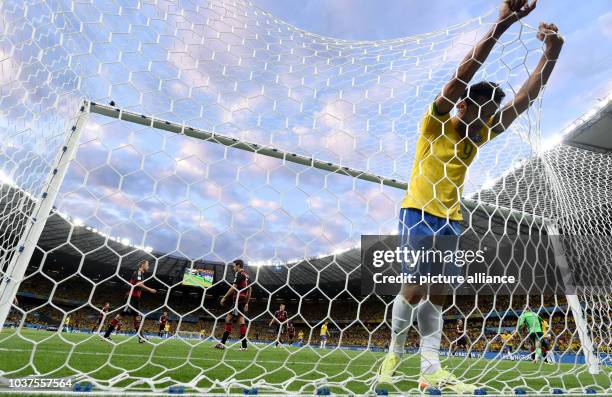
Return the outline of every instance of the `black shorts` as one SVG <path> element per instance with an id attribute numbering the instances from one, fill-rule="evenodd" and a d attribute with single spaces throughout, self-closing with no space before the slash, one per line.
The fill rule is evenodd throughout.
<path id="1" fill-rule="evenodd" d="M 245 302 L 238 301 L 238 303 L 234 305 L 234 310 L 233 308 L 232 314 L 234 317 L 243 316 L 244 316 L 245 312 Z"/>
<path id="2" fill-rule="evenodd" d="M 469 342 L 467 336 L 463 335 L 462 336 L 461 335 L 457 341 L 457 346 L 461 346 L 464 347 L 468 346 Z"/>
<path id="3" fill-rule="evenodd" d="M 126 316 L 130 315 L 134 317 L 140 316 L 139 308 L 140 306 L 140 298 L 134 297 L 130 297 L 127 304 L 125 306 L 122 311 L 122 316 Z"/>
<path id="4" fill-rule="evenodd" d="M 281 335 L 283 332 L 283 325 L 278 323 L 276 325 L 276 333 L 277 335 Z"/>
<path id="5" fill-rule="evenodd" d="M 159 332 L 161 332 L 165 330 L 165 324 L 160 323 L 159 328 Z"/>
<path id="6" fill-rule="evenodd" d="M 534 347 L 537 340 L 541 341 L 543 337 L 543 333 L 541 332 L 534 332 L 536 333 L 531 333 L 529 334 L 529 338 L 534 345 Z"/>

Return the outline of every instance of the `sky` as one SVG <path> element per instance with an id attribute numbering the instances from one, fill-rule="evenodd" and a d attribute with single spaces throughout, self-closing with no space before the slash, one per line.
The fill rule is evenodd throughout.
<path id="1" fill-rule="evenodd" d="M 560 61 L 549 82 L 543 105 L 542 129 L 544 137 L 555 134 L 587 111 L 600 99 L 612 92 L 612 8 L 608 0 L 594 0 L 586 2 L 578 2 L 566 0 L 539 0 L 536 8 L 524 21 L 534 27 L 541 21 L 555 23 L 566 40 Z M 428 1 L 412 0 L 387 0 L 383 2 L 372 0 L 310 0 L 298 1 L 254 0 L 255 4 L 278 18 L 307 31 L 326 36 L 350 40 L 383 40 L 425 33 L 445 28 L 493 10 L 499 2 L 487 0 L 471 0 L 467 1 L 443 0 Z"/>
<path id="2" fill-rule="evenodd" d="M 129 1 L 87 3 L 59 0 L 28 9 L 16 1 L 3 9 L 7 35 L 0 38 L 0 87 L 9 87 L 0 96 L 0 125 L 2 172 L 35 196 L 63 137 L 63 125 L 83 98 L 105 104 L 112 100 L 123 109 L 402 180 L 409 177 L 421 117 L 457 63 L 492 21 L 492 17 L 472 19 L 489 11 L 491 1 L 385 1 L 383 7 L 376 1 L 287 1 L 257 0 L 256 5 L 272 14 L 273 18 L 241 2 L 193 0 L 179 11 L 160 2 L 132 9 Z M 239 256 L 251 261 L 284 261 L 326 254 L 358 245 L 362 234 L 388 233 L 394 230 L 402 191 L 126 122 L 90 114 L 55 206 L 79 223 L 137 246 L 151 247 L 158 253 L 226 262 Z M 464 193 L 472 193 L 531 156 L 540 139 L 554 135 L 610 91 L 612 12 L 604 1 L 590 1 L 588 7 L 567 1 L 542 1 L 521 27 L 518 23 L 503 38 L 477 76 L 502 82 L 508 93 L 518 88 L 539 56 L 541 47 L 531 27 L 543 19 L 557 23 L 567 42 L 539 109 L 538 103 L 507 132 L 486 146 L 471 165 Z"/>

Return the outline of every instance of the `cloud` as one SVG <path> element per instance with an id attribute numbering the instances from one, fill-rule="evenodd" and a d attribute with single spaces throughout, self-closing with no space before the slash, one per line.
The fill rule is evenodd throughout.
<path id="1" fill-rule="evenodd" d="M 608 22 L 612 17 L 612 12 L 608 12 L 595 19 L 597 23 L 587 24 L 579 24 L 576 29 L 565 32 L 565 44 L 559 60 L 552 75 L 546 90 L 542 112 L 542 136 L 547 137 L 555 134 L 591 108 L 598 98 L 606 95 L 610 92 L 612 65 L 612 41 L 600 39 L 602 35 L 606 36 L 610 30 Z M 596 7 L 592 12 L 598 12 Z"/>
<path id="2" fill-rule="evenodd" d="M 435 31 L 461 22 L 469 18 L 482 14 L 491 9 L 490 3 L 484 0 L 462 3 L 454 1 L 444 1 L 426 2 L 415 0 L 387 0 L 382 7 L 379 2 L 370 0 L 341 0 L 332 2 L 325 0 L 309 0 L 296 3 L 267 0 L 256 0 L 256 4 L 276 17 L 307 31 L 329 37 L 348 40 L 370 40 L 393 39 Z"/>
<path id="3" fill-rule="evenodd" d="M 612 38 L 612 11 L 598 17 L 597 22 L 598 20 L 598 25 L 602 33 L 608 38 Z"/>

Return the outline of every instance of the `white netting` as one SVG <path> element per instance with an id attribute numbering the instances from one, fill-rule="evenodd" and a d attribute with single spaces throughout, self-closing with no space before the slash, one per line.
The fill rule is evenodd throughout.
<path id="1" fill-rule="evenodd" d="M 164 392 L 174 386 L 205 393 L 232 393 L 255 387 L 262 391 L 310 393 L 327 388 L 339 393 L 370 392 L 390 334 L 389 297 L 359 294 L 360 235 L 393 233 L 415 151 L 422 116 L 467 51 L 493 25 L 494 15 L 485 16 L 433 33 L 387 41 L 342 41 L 310 34 L 283 23 L 246 1 L 134 1 L 5 1 L 0 4 L 0 109 L 2 296 L 0 315 L 9 312 L 11 291 L 19 284 L 19 292 L 0 336 L 0 349 L 12 357 L 0 364 L 0 377 L 12 379 L 33 375 L 45 378 L 71 377 L 73 384 L 87 383 L 102 391 Z M 456 350 L 458 318 L 466 318 L 469 352 L 477 358 L 451 357 L 444 360 L 456 375 L 503 393 L 519 386 L 548 391 L 553 387 L 583 392 L 586 386 L 610 391 L 609 370 L 593 377 L 586 363 L 579 339 L 589 336 L 602 360 L 609 360 L 609 294 L 588 289 L 579 297 L 585 308 L 573 310 L 563 296 L 454 296 L 444 310 L 445 326 L 441 354 Z M 509 129 L 479 152 L 470 167 L 463 191 L 465 197 L 464 225 L 479 241 L 517 233 L 547 234 L 540 218 L 557 220 L 563 234 L 593 235 L 610 233 L 610 206 L 601 199 L 609 196 L 610 156 L 561 145 L 539 156 L 538 102 Z M 533 28 L 519 22 L 502 37 L 474 79 L 497 81 L 510 97 L 521 86 L 543 51 Z M 233 279 L 227 261 L 243 257 L 254 284 L 248 315 L 249 352 L 213 350 L 229 308 L 217 303 Z M 557 364 L 547 368 L 520 362 L 529 354 L 518 337 L 502 343 L 527 301 L 549 320 Z M 97 334 L 125 304 L 128 279 L 142 258 L 152 263 L 145 282 L 159 292 L 142 296 L 140 328 L 152 336 L 149 343 L 136 344 L 131 317 L 124 317 L 111 344 Z M 272 348 L 278 333 L 267 326 L 279 303 L 286 303 L 299 346 Z M 400 380 L 389 391 L 416 391 L 418 356 L 410 353 L 400 368 Z M 181 283 L 185 267 L 210 269 L 215 272 L 212 288 L 186 287 Z M 596 259 L 609 247 L 595 236 L 580 245 Z M 329 320 L 328 349 L 318 349 L 320 327 Z M 157 335 L 162 311 L 169 311 L 170 329 Z M 407 348 L 413 354 L 418 347 L 418 331 L 410 330 Z M 579 311 L 589 329 L 580 335 L 574 322 Z M 110 311 L 96 327 L 104 302 L 110 302 Z M 586 220 L 575 208 L 587 208 Z M 35 241 L 36 225 L 43 231 Z M 513 354 L 500 354 L 509 345 Z"/>

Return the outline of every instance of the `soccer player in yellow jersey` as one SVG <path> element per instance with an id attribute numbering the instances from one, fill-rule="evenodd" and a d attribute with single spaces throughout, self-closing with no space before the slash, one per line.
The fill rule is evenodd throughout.
<path id="1" fill-rule="evenodd" d="M 503 347 L 502 348 L 503 352 L 508 353 L 510 353 L 512 349 L 511 343 L 512 339 L 512 335 L 508 332 L 503 332 L 505 333 L 501 334 L 501 339 L 503 343 Z"/>
<path id="2" fill-rule="evenodd" d="M 325 348 L 326 346 L 327 341 L 328 337 L 328 321 L 325 321 L 320 330 L 320 348 Z"/>
<path id="3" fill-rule="evenodd" d="M 501 338 L 503 343 L 508 344 L 512 339 L 512 334 L 511 334 L 508 332 L 503 332 L 505 333 L 501 334 Z"/>
<path id="4" fill-rule="evenodd" d="M 513 99 L 504 106 L 500 105 L 505 95 L 495 82 L 481 82 L 468 85 L 505 31 L 515 22 L 531 13 L 536 7 L 536 0 L 504 0 L 501 6 L 498 20 L 465 57 L 454 74 L 426 111 L 421 125 L 410 182 L 399 217 L 400 246 L 419 249 L 424 237 L 431 241 L 433 236 L 457 236 L 461 234 L 461 219 L 460 200 L 467 170 L 482 146 L 509 127 L 515 119 L 529 107 L 547 82 L 562 48 L 563 41 L 554 24 L 540 23 L 537 36 L 544 44 L 543 54 L 537 65 Z M 445 302 L 446 285 L 429 285 L 405 284 L 393 302 L 391 338 L 389 352 L 385 357 L 378 372 L 378 382 L 391 383 L 405 349 L 406 334 L 413 321 L 417 320 L 420 337 L 421 375 L 419 382 L 420 387 L 446 388 L 455 393 L 473 393 L 478 387 L 463 382 L 441 367 L 439 353 L 443 323 L 442 306 Z M 412 267 L 406 267 L 404 271 L 426 274 L 433 263 L 419 263 Z M 461 269 L 451 264 L 442 264 L 444 275 L 457 275 Z M 455 116 L 450 113 L 455 106 L 457 110 Z"/>

